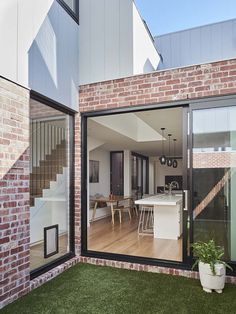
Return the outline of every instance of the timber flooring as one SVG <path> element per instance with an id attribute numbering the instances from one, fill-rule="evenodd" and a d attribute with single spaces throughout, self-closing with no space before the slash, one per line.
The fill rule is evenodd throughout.
<path id="1" fill-rule="evenodd" d="M 36 269 L 64 255 L 68 252 L 67 248 L 68 244 L 68 236 L 69 235 L 65 234 L 59 237 L 59 253 L 54 255 L 50 257 L 45 259 L 44 256 L 44 245 L 45 244 L 41 243 L 35 245 L 31 245 L 30 248 L 30 270 Z"/>
<path id="2" fill-rule="evenodd" d="M 153 235 L 146 235 L 138 236 L 137 230 L 138 228 L 138 220 L 136 217 L 132 216 L 131 222 L 124 214 L 122 217 L 122 224 L 119 223 L 117 216 L 114 227 L 111 222 L 111 218 L 102 219 L 91 223 L 88 229 L 88 249 L 94 251 L 105 252 L 138 256 L 175 261 L 182 261 L 182 239 L 176 240 L 154 239 Z"/>

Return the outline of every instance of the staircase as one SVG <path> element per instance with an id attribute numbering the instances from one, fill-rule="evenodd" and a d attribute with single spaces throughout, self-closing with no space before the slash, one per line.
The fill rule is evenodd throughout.
<path id="1" fill-rule="evenodd" d="M 43 160 L 40 160 L 38 166 L 33 166 L 30 175 L 30 205 L 32 208 L 35 204 L 35 199 L 43 196 L 43 190 L 50 188 L 50 182 L 57 181 L 57 174 L 63 174 L 63 168 L 67 166 L 66 141 L 62 139 L 61 143 L 56 145 L 54 149 L 52 149 L 50 153 L 45 156 Z"/>

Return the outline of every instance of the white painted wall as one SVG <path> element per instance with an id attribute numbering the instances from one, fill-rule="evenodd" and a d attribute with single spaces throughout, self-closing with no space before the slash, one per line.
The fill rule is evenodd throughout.
<path id="1" fill-rule="evenodd" d="M 159 186 L 164 186 L 165 184 L 165 176 L 168 175 L 172 176 L 177 175 L 182 175 L 183 166 L 182 161 L 183 160 L 178 159 L 178 166 L 177 168 L 169 167 L 165 165 L 161 165 L 158 159 L 155 162 L 155 193 L 156 191 L 156 187 Z"/>
<path id="2" fill-rule="evenodd" d="M 92 217 L 93 211 L 89 206 L 90 202 L 89 201 L 90 196 L 94 196 L 97 194 L 101 194 L 104 196 L 109 196 L 110 192 L 110 152 L 106 151 L 101 148 L 97 148 L 89 152 L 88 163 L 88 175 L 89 173 L 89 160 L 94 160 L 99 161 L 99 182 L 97 183 L 89 183 L 89 179 L 88 180 L 88 216 L 90 221 Z M 110 209 L 109 207 L 105 207 L 103 208 L 97 208 L 96 213 L 95 220 L 103 218 L 110 215 L 111 213 Z M 90 142 L 93 143 L 92 138 L 90 138 Z M 88 227 L 89 225 L 89 221 L 88 222 Z M 89 174 L 88 177 L 89 178 Z"/>
<path id="3" fill-rule="evenodd" d="M 110 152 L 104 150 L 100 148 L 94 150 L 89 153 L 89 159 L 99 161 L 99 182 L 97 183 L 89 183 L 89 195 L 93 196 L 98 193 L 103 195 L 104 196 L 109 196 L 110 192 Z"/>
<path id="4" fill-rule="evenodd" d="M 128 150 L 124 150 L 124 196 L 128 196 L 132 194 L 131 181 L 131 163 L 132 159 L 131 152 Z"/>
<path id="5" fill-rule="evenodd" d="M 159 64 L 160 58 L 154 45 L 153 39 L 149 34 L 143 21 L 136 7 L 135 3 L 133 3 L 133 74 L 148 73 L 156 70 Z"/>
<path id="6" fill-rule="evenodd" d="M 155 194 L 154 174 L 155 168 L 155 161 L 150 158 L 149 159 L 149 194 Z"/>
<path id="7" fill-rule="evenodd" d="M 78 101 L 79 69 L 78 57 L 79 47 L 79 27 L 75 21 L 70 17 L 56 0 L 42 0 L 38 1 L 26 0 L 0 0 L 0 39 L 1 43 L 0 56 L 0 75 L 20 84 L 30 88 L 71 108 L 77 109 Z"/>
<path id="8" fill-rule="evenodd" d="M 146 72 L 157 68 L 158 62 L 157 63 L 158 55 L 153 44 L 132 0 L 80 0 L 80 52 L 79 57 L 80 79 L 80 84 L 84 84 L 123 77 Z M 148 59 L 152 65 L 149 64 Z"/>

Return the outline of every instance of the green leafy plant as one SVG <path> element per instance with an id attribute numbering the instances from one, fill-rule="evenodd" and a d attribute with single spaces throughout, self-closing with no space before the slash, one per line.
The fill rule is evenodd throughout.
<path id="1" fill-rule="evenodd" d="M 194 268 L 200 261 L 204 263 L 209 264 L 213 275 L 216 275 L 215 265 L 218 264 L 222 264 L 226 266 L 228 268 L 232 270 L 232 269 L 228 264 L 221 260 L 224 254 L 224 249 L 220 246 L 216 245 L 214 240 L 210 240 L 209 242 L 200 242 L 202 241 L 197 242 L 192 245 L 194 254 L 197 258 L 192 268 Z"/>

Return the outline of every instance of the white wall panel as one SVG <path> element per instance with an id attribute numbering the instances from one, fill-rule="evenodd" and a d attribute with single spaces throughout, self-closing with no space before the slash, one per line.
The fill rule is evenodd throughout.
<path id="1" fill-rule="evenodd" d="M 80 84 L 84 82 L 90 82 L 91 78 L 91 66 L 90 62 L 91 42 L 90 37 L 91 31 L 91 27 L 90 23 L 91 17 L 90 12 L 91 14 L 91 2 L 90 0 L 84 1 L 86 0 L 82 0 L 81 2 L 80 0 L 80 29 L 79 44 L 80 48 L 79 53 L 79 66 L 80 80 Z"/>
<path id="2" fill-rule="evenodd" d="M 120 62 L 119 63 L 120 67 L 119 76 L 122 77 L 128 76 L 133 74 L 133 12 L 132 1 L 128 0 L 120 0 L 120 7 L 119 11 L 120 19 L 119 27 L 120 37 L 119 41 L 120 46 L 119 53 L 119 58 Z"/>
<path id="3" fill-rule="evenodd" d="M 158 64 L 160 60 L 160 58 L 155 47 L 153 43 L 153 39 L 149 35 L 149 34 L 139 13 L 134 3 L 133 4 L 133 73 L 136 74 L 146 73 L 151 72 L 157 69 Z"/>
<path id="4" fill-rule="evenodd" d="M 101 79 L 105 79 L 105 70 L 104 72 L 105 66 L 105 17 L 105 0 L 101 0 L 97 1 L 93 0 L 91 2 L 90 11 L 91 9 L 90 16 L 91 29 L 90 36 L 90 59 L 91 73 L 91 77 L 94 81 L 98 81 Z"/>
<path id="5" fill-rule="evenodd" d="M 0 43 L 1 41 L 0 48 L 0 75 L 4 76 L 10 79 L 15 81 L 17 76 L 17 46 L 18 42 L 17 37 L 17 0 L 1 0 L 0 3 Z"/>
<path id="6" fill-rule="evenodd" d="M 104 29 L 106 41 L 105 42 L 105 77 L 112 77 L 115 73 L 119 73 L 119 53 L 117 53 L 119 50 L 119 41 L 120 37 L 119 22 L 120 17 L 119 12 L 119 0 L 109 1 L 111 0 L 105 0 L 105 16 L 107 17 L 105 20 L 105 31 Z"/>
<path id="7" fill-rule="evenodd" d="M 121 77 L 128 75 L 132 75 L 133 66 L 132 61 L 132 0 L 80 0 L 80 53 L 79 58 L 80 78 L 80 84 L 84 84 L 106 80 Z"/>
<path id="8" fill-rule="evenodd" d="M 79 65 L 80 71 L 80 85 L 85 84 L 134 75 L 134 74 L 152 71 L 156 67 L 157 63 L 158 55 L 154 46 L 132 0 L 80 0 L 80 53 L 79 57 L 80 61 Z"/>
<path id="9" fill-rule="evenodd" d="M 79 71 L 78 67 L 79 39 L 79 27 L 63 8 L 59 5 L 57 1 L 49 0 L 34 1 L 30 0 L 0 0 L 0 38 L 1 42 L 0 59 L 0 75 L 4 76 L 22 85 L 30 88 L 48 97 L 72 108 L 77 109 L 78 103 L 78 99 Z"/>
<path id="10" fill-rule="evenodd" d="M 199 29 L 193 29 L 190 36 L 189 41 L 190 39 L 190 48 L 191 54 L 190 52 L 189 57 L 192 59 L 189 59 L 189 62 L 192 62 L 193 64 L 197 64 L 199 59 L 200 56 L 201 58 L 201 45 L 198 43 L 201 43 L 202 38 L 201 37 L 201 33 Z"/>
<path id="11" fill-rule="evenodd" d="M 236 57 L 236 19 L 213 24 L 177 32 L 155 37 L 155 44 L 158 50 L 161 54 L 163 58 L 163 62 L 160 62 L 158 69 L 162 69 L 173 68 L 191 65 L 217 61 Z"/>

